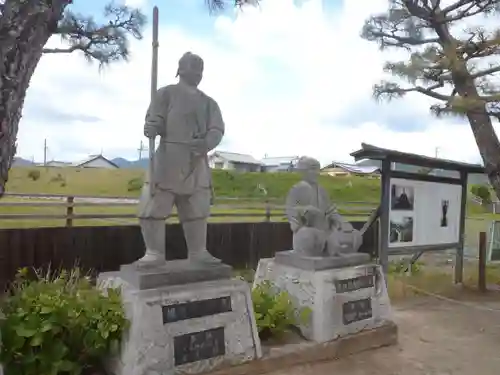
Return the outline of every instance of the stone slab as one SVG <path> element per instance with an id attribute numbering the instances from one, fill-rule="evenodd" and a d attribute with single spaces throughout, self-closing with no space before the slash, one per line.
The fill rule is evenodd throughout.
<path id="1" fill-rule="evenodd" d="M 143 267 L 139 268 L 136 264 L 122 265 L 120 271 L 120 277 L 132 285 L 141 290 L 157 288 L 164 286 L 168 286 L 192 283 L 224 279 L 228 279 L 232 277 L 232 267 L 223 263 L 208 264 L 191 262 L 187 260 L 173 260 L 159 266 Z"/>
<path id="2" fill-rule="evenodd" d="M 261 357 L 262 353 L 253 311 L 249 284 L 243 281 L 235 279 L 217 280 L 152 289 L 140 290 L 119 277 L 104 274 L 101 278 L 103 288 L 110 286 L 121 287 L 125 310 L 131 323 L 131 327 L 123 344 L 121 356 L 110 361 L 108 365 L 109 372 L 118 375 L 160 375 L 197 374 L 242 363 Z M 223 304 L 213 304 L 216 299 L 227 301 Z M 192 308 L 187 308 L 190 303 Z"/>
<path id="3" fill-rule="evenodd" d="M 315 271 L 331 269 L 355 266 L 362 264 L 370 263 L 371 259 L 369 254 L 359 253 L 346 254 L 338 257 L 310 257 L 297 254 L 294 250 L 289 251 L 283 251 L 275 253 L 275 262 L 279 264 L 290 266 L 301 269 Z"/>
<path id="4" fill-rule="evenodd" d="M 398 341 L 398 328 L 394 323 L 389 323 L 380 327 L 343 337 L 337 340 L 324 343 L 320 343 L 308 342 L 296 344 L 290 344 L 275 348 L 271 348 L 267 352 L 265 347 L 263 348 L 264 354 L 262 358 L 223 370 L 210 371 L 210 375 L 258 375 L 265 374 L 277 371 L 285 371 L 289 368 L 296 366 L 311 364 L 340 359 L 350 355 L 386 346 L 396 345 Z"/>
<path id="5" fill-rule="evenodd" d="M 382 270 L 380 266 L 375 264 L 367 264 L 350 267 L 316 271 L 305 270 L 277 263 L 272 259 L 261 259 L 255 277 L 254 286 L 268 279 L 277 288 L 288 292 L 295 306 L 302 308 L 309 307 L 312 311 L 309 321 L 299 327 L 306 338 L 316 342 L 327 342 L 351 334 L 378 327 L 393 321 L 392 311 Z"/>

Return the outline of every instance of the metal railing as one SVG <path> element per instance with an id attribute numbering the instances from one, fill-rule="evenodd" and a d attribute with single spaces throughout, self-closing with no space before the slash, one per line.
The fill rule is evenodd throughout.
<path id="1" fill-rule="evenodd" d="M 112 196 L 104 197 L 95 197 L 83 195 L 35 194 L 6 193 L 5 196 L 15 200 L 5 199 L 0 200 L 0 228 L 2 220 L 64 220 L 67 227 L 73 226 L 73 220 L 128 220 L 137 219 L 134 207 L 138 204 L 138 199 Z M 218 197 L 212 208 L 211 218 L 238 218 L 251 217 L 256 218 L 260 217 L 269 222 L 273 218 L 285 218 L 285 204 L 277 204 L 272 199 L 264 200 L 256 198 L 250 198 Z M 376 209 L 378 204 L 374 202 L 339 202 L 337 206 L 341 214 L 350 217 L 368 217 Z M 43 207 L 48 211 L 54 208 L 61 208 L 62 212 L 10 213 L 2 213 L 7 208 L 21 209 Z M 110 208 L 110 212 L 98 213 L 78 213 L 78 208 L 90 207 Z M 111 212 L 113 207 L 130 207 L 133 212 L 127 213 Z M 169 217 L 176 218 L 178 214 L 174 213 Z"/>

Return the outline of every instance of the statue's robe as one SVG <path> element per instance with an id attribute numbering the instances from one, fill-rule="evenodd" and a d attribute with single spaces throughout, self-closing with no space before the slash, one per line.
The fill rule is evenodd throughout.
<path id="1" fill-rule="evenodd" d="M 147 111 L 146 120 L 160 125 L 157 130 L 161 137 L 159 146 L 155 153 L 154 164 L 154 176 L 147 178 L 152 180 L 156 188 L 176 194 L 189 195 L 200 189 L 211 189 L 211 176 L 206 153 L 200 155 L 194 154 L 188 144 L 195 139 L 205 139 L 207 152 L 215 148 L 221 141 L 225 131 L 225 127 L 220 108 L 216 101 L 198 89 L 190 87 L 182 83 L 169 85 L 158 90 Z"/>

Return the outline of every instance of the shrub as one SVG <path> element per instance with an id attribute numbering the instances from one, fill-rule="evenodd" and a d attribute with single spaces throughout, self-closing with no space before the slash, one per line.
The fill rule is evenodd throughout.
<path id="1" fill-rule="evenodd" d="M 30 170 L 27 176 L 34 181 L 36 181 L 40 178 L 41 174 L 39 170 Z"/>
<path id="2" fill-rule="evenodd" d="M 2 342 L 0 349 L 0 360 L 7 375 L 18 375 L 81 374 L 90 370 L 103 372 L 104 361 L 118 349 L 123 335 L 129 324 L 125 317 L 119 291 L 114 289 L 108 289 L 106 297 L 97 287 L 93 285 L 88 277 L 83 277 L 78 269 L 53 274 L 49 272 L 44 276 L 36 274 L 33 280 L 28 279 L 26 268 L 18 273 L 9 293 L 2 302 L 1 309 L 4 317 L 0 322 L 0 335 Z"/>
<path id="3" fill-rule="evenodd" d="M 484 203 L 491 203 L 491 193 L 489 187 L 486 185 L 473 185 L 471 189 L 472 194 L 476 195 L 477 197 L 481 198 Z"/>
<path id="4" fill-rule="evenodd" d="M 52 177 L 50 180 L 50 182 L 56 182 L 54 183 L 61 182 L 65 182 L 65 178 L 63 177 L 61 173 L 56 174 L 58 175 Z"/>
<path id="5" fill-rule="evenodd" d="M 392 261 L 389 263 L 388 272 L 390 274 L 402 274 L 408 267 L 408 262 L 406 262 L 402 260 L 398 261 Z M 411 266 L 411 273 L 413 274 L 417 274 L 421 272 L 422 271 L 423 263 L 418 261 L 415 261 Z"/>
<path id="6" fill-rule="evenodd" d="M 127 188 L 128 191 L 138 191 L 142 189 L 143 185 L 143 181 L 141 178 L 137 177 L 135 178 L 133 178 L 128 181 Z"/>
<path id="7" fill-rule="evenodd" d="M 277 291 L 269 281 L 265 281 L 255 287 L 252 291 L 252 298 L 255 317 L 260 339 L 265 340 L 273 336 L 280 336 L 289 329 L 290 326 L 294 326 L 308 321 L 311 310 L 308 308 L 298 309 L 294 307 L 289 294 L 285 291 Z"/>

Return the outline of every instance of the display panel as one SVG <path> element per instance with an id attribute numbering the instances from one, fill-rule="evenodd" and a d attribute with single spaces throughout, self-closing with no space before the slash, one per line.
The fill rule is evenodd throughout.
<path id="1" fill-rule="evenodd" d="M 458 184 L 451 184 L 395 178 L 391 178 L 390 185 L 389 238 L 389 247 L 400 247 L 455 243 L 459 242 L 459 230 L 461 210 L 461 202 L 462 186 Z"/>

